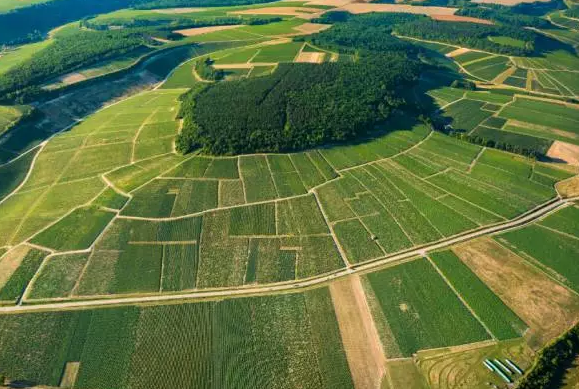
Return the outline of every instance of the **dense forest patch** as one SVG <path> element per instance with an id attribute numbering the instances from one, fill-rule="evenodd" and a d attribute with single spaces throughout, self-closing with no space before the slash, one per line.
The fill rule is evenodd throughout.
<path id="1" fill-rule="evenodd" d="M 349 140 L 371 133 L 377 123 L 388 118 L 392 111 L 404 105 L 403 90 L 408 89 L 416 82 L 422 65 L 416 58 L 417 48 L 391 35 L 392 20 L 405 20 L 413 16 L 365 15 L 348 18 L 345 23 L 338 23 L 332 28 L 310 38 L 314 44 L 344 53 L 354 54 L 354 62 L 314 64 L 283 64 L 269 77 L 210 84 L 201 91 L 193 91 L 185 96 L 182 111 L 184 119 L 184 128 L 177 141 L 178 149 L 183 153 L 195 148 L 203 148 L 205 152 L 216 154 L 231 154 L 257 152 L 276 152 L 310 148 L 322 144 Z"/>

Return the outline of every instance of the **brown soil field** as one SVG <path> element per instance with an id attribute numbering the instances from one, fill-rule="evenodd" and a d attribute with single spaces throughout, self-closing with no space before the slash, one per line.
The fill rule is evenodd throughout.
<path id="1" fill-rule="evenodd" d="M 466 48 L 459 48 L 455 50 L 446 54 L 446 58 L 447 57 L 451 58 L 459 55 L 464 54 L 470 51 L 470 49 Z"/>
<path id="2" fill-rule="evenodd" d="M 324 9 L 315 8 L 297 7 L 265 7 L 263 8 L 259 8 L 244 10 L 240 11 L 230 12 L 230 14 L 241 15 L 269 15 L 292 16 L 307 16 L 311 14 L 316 14 L 320 13 L 324 11 Z"/>
<path id="3" fill-rule="evenodd" d="M 20 265 L 22 261 L 27 254 L 30 250 L 30 247 L 25 245 L 21 245 L 7 252 L 0 261 L 0 288 L 3 287 Z"/>
<path id="4" fill-rule="evenodd" d="M 65 84 L 68 85 L 80 82 L 86 80 L 87 78 L 86 76 L 80 73 L 71 73 L 61 78 L 60 81 Z"/>
<path id="5" fill-rule="evenodd" d="M 465 22 L 481 24 L 490 25 L 495 24 L 491 21 L 483 19 L 471 17 L 452 15 L 431 15 L 432 19 L 440 21 L 459 22 Z"/>
<path id="6" fill-rule="evenodd" d="M 549 149 L 547 153 L 547 156 L 555 159 L 565 161 L 568 165 L 579 166 L 579 145 L 575 145 L 568 143 L 560 141 L 555 141 Z"/>
<path id="7" fill-rule="evenodd" d="M 567 198 L 579 196 L 579 176 L 575 176 L 567 180 L 562 181 L 556 184 L 555 186 L 558 192 L 562 197 Z"/>
<path id="8" fill-rule="evenodd" d="M 319 52 L 300 52 L 296 58 L 294 62 L 301 63 L 321 63 L 324 61 L 325 55 L 327 53 Z"/>
<path id="9" fill-rule="evenodd" d="M 548 2 L 552 0 L 473 0 L 473 2 L 477 3 L 494 4 L 498 4 L 508 6 L 512 6 L 523 3 L 531 3 L 537 1 L 544 2 Z"/>
<path id="10" fill-rule="evenodd" d="M 186 7 L 182 8 L 176 8 L 158 9 L 152 10 L 155 12 L 165 14 L 182 14 L 198 12 L 202 12 L 208 10 L 207 8 L 191 7 L 188 8 Z"/>
<path id="11" fill-rule="evenodd" d="M 233 29 L 241 27 L 241 25 L 227 25 L 223 26 L 219 26 L 203 27 L 193 28 L 173 31 L 185 36 L 195 36 L 204 34 L 212 32 L 226 30 Z"/>
<path id="12" fill-rule="evenodd" d="M 307 34 L 316 33 L 323 31 L 331 27 L 331 25 L 325 24 L 309 23 L 305 23 L 299 26 L 295 27 L 294 28 L 294 29 Z"/>
<path id="13" fill-rule="evenodd" d="M 579 318 L 579 297 L 569 290 L 552 280 L 542 272 L 517 255 L 490 238 L 482 238 L 477 240 L 454 247 L 453 250 L 468 267 L 498 296 L 530 327 L 530 331 L 525 335 L 532 347 L 538 348 L 560 334 L 576 322 Z"/>
<path id="14" fill-rule="evenodd" d="M 497 84 L 501 84 L 509 77 L 516 72 L 516 67 L 510 67 L 502 73 L 500 74 L 492 80 L 490 81 L 493 83 Z"/>
<path id="15" fill-rule="evenodd" d="M 422 14 L 430 16 L 435 15 L 453 15 L 457 10 L 457 8 L 443 7 L 436 7 L 414 6 L 403 4 L 377 4 L 355 3 L 350 3 L 341 7 L 341 10 L 344 10 L 354 14 L 359 14 L 375 12 L 382 12 Z"/>
<path id="16" fill-rule="evenodd" d="M 361 280 L 358 276 L 352 276 L 342 280 L 334 282 L 329 287 L 346 355 L 354 383 L 356 389 L 367 388 L 380 388 L 381 382 L 385 372 L 386 359 L 380 340 L 364 291 Z"/>

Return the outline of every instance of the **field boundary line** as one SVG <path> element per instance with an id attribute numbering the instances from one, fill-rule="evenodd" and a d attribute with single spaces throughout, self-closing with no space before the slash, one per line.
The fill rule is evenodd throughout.
<path id="1" fill-rule="evenodd" d="M 541 228 L 545 229 L 557 234 L 562 235 L 568 238 L 576 240 L 579 240 L 579 237 L 553 228 L 549 227 L 539 223 L 537 223 L 537 226 Z"/>
<path id="2" fill-rule="evenodd" d="M 374 271 L 382 267 L 394 264 L 404 260 L 411 260 L 416 257 L 423 256 L 425 252 L 435 251 L 478 238 L 485 235 L 495 234 L 524 227 L 557 210 L 563 206 L 578 199 L 579 195 L 570 199 L 553 199 L 529 213 L 524 214 L 504 223 L 446 239 L 427 245 L 403 251 L 375 261 L 362 263 L 353 265 L 349 268 L 338 270 L 318 276 L 290 283 L 272 284 L 255 287 L 243 287 L 215 290 L 209 290 L 175 294 L 128 297 L 114 297 L 80 301 L 60 300 L 56 303 L 41 304 L 41 300 L 36 301 L 36 305 L 8 306 L 0 307 L 0 314 L 5 313 L 11 314 L 23 312 L 66 310 L 121 305 L 144 304 L 180 301 L 196 301 L 204 299 L 229 298 L 278 293 L 287 293 L 293 291 L 298 291 L 323 285 L 336 279 L 359 273 L 363 274 Z"/>
<path id="3" fill-rule="evenodd" d="M 27 173 L 20 184 L 2 199 L 0 201 L 0 205 L 10 198 L 14 195 L 18 193 L 21 188 L 26 184 L 32 173 L 36 162 L 39 156 L 46 145 L 49 141 L 46 141 L 36 147 L 29 150 L 25 153 L 22 154 L 16 158 L 7 163 L 0 166 L 2 167 L 11 163 L 17 160 L 30 152 L 39 146 L 40 148 L 37 153 L 34 157 L 29 168 Z"/>
<path id="4" fill-rule="evenodd" d="M 470 173 L 475 166 L 479 159 L 485 151 L 487 149 L 486 146 L 481 148 L 475 157 L 471 162 L 470 164 L 467 172 Z M 493 167 L 495 166 L 487 165 Z M 473 130 L 474 132 L 474 129 Z"/>
<path id="5" fill-rule="evenodd" d="M 344 249 L 343 248 L 336 235 L 332 224 L 329 220 L 329 218 L 325 211 L 323 207 L 316 191 L 312 191 L 314 196 L 318 207 L 330 232 L 331 236 L 344 264 L 345 264 L 346 268 L 350 268 L 351 264 L 348 259 Z"/>
<path id="6" fill-rule="evenodd" d="M 488 327 L 482 320 L 474 310 L 459 293 L 454 286 L 446 276 L 434 262 L 428 254 L 424 256 L 430 264 L 453 292 L 456 296 L 458 298 L 471 314 L 481 325 L 484 328 L 488 335 L 490 335 L 492 340 L 498 340 L 497 338 Z"/>

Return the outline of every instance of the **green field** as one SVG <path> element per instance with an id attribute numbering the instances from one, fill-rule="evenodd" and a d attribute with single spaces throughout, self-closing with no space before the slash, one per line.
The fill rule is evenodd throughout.
<path id="1" fill-rule="evenodd" d="M 409 356 L 421 349 L 441 347 L 461 344 L 484 340 L 489 338 L 488 334 L 429 263 L 426 259 L 420 259 L 393 268 L 371 274 L 367 276 L 376 295 L 381 309 L 386 317 L 396 343 L 404 356 Z"/>
<path id="2" fill-rule="evenodd" d="M 509 119 L 560 130 L 571 133 L 568 137 L 572 138 L 574 134 L 579 134 L 579 109 L 565 106 L 560 104 L 521 98 L 517 98 L 514 103 L 502 110 L 499 116 Z"/>
<path id="3" fill-rule="evenodd" d="M 446 251 L 430 254 L 432 260 L 456 291 L 464 300 L 480 319 L 489 329 L 492 335 L 500 340 L 515 338 L 522 336 L 527 328 L 524 322 L 512 311 L 451 251 Z"/>
<path id="4" fill-rule="evenodd" d="M 305 293 L 272 297 L 240 299 L 217 302 L 149 307 L 130 307 L 58 313 L 27 314 L 15 317 L 0 315 L 0 330 L 4 335 L 1 342 L 0 360 L 5 373 L 14 378 L 23 378 L 58 385 L 61 374 L 67 362 L 79 361 L 80 365 L 75 388 L 137 387 L 144 388 L 259 388 L 266 382 L 301 382 L 312 388 L 348 388 L 353 387 L 330 297 L 326 288 Z"/>

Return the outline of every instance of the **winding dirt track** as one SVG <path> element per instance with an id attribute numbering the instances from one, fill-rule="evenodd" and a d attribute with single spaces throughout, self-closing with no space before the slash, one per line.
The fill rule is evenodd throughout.
<path id="1" fill-rule="evenodd" d="M 484 236 L 522 227 L 531 223 L 569 205 L 574 201 L 579 199 L 579 195 L 570 199 L 555 198 L 528 212 L 508 221 L 444 239 L 434 243 L 411 249 L 370 262 L 354 265 L 336 272 L 299 281 L 252 287 L 244 287 L 190 292 L 165 295 L 155 295 L 128 297 L 115 297 L 90 300 L 65 301 L 34 305 L 24 305 L 0 307 L 0 314 L 41 311 L 54 311 L 74 309 L 81 309 L 120 305 L 163 303 L 174 303 L 195 300 L 262 295 L 277 293 L 291 292 L 324 284 L 334 280 L 354 274 L 361 274 L 373 271 L 385 265 L 423 255 L 430 251 L 437 250 Z"/>

